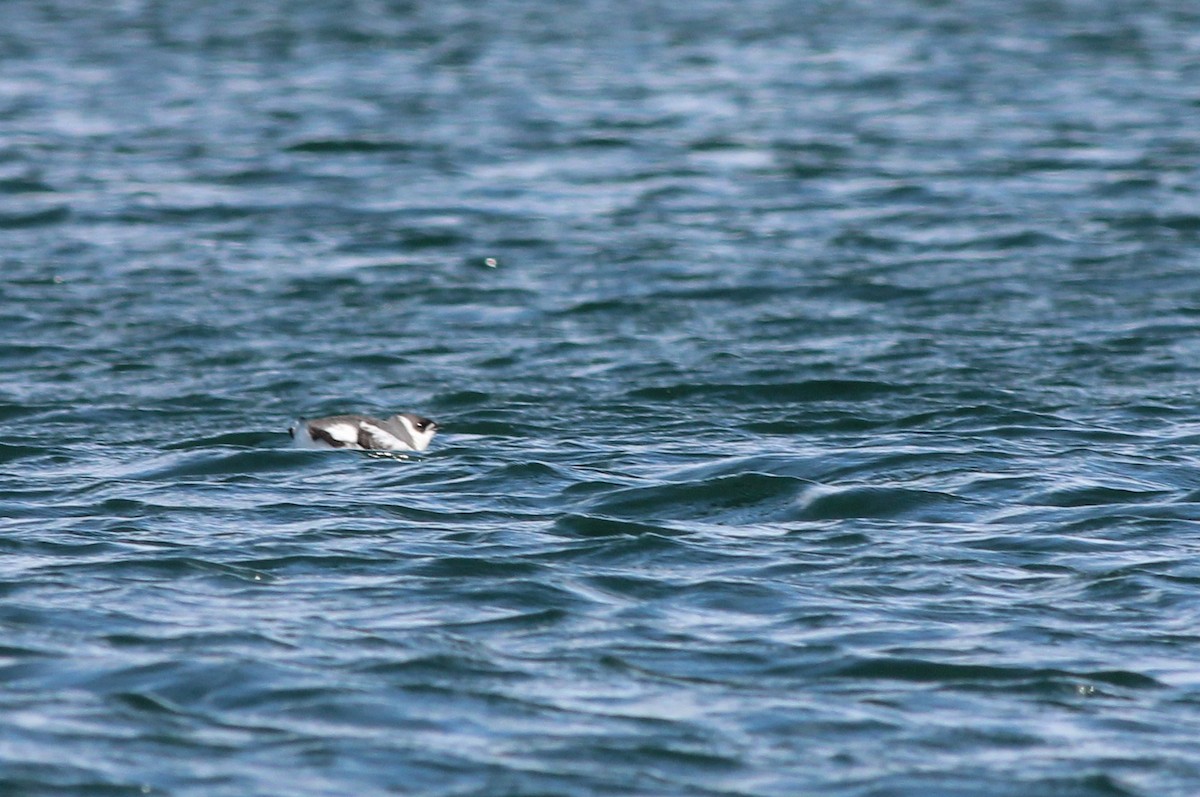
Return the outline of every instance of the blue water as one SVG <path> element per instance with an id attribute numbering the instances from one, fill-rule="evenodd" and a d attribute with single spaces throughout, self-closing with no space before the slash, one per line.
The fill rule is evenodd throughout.
<path id="1" fill-rule="evenodd" d="M 835 795 L 839 797 L 1191 797 L 1200 792 L 1200 10 L 1193 2 L 656 2 L 235 2 L 7 0 L 0 12 L 0 794 L 25 795 Z M 285 430 L 297 415 L 427 413 L 444 427 L 427 453 L 407 458 L 293 450 Z"/>

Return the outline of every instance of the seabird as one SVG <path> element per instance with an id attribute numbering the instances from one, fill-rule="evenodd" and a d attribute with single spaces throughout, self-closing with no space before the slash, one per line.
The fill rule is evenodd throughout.
<path id="1" fill-rule="evenodd" d="M 424 451 L 439 428 L 434 420 L 411 413 L 400 413 L 383 420 L 364 415 L 350 414 L 332 416 L 310 420 L 301 420 L 288 430 L 297 446 L 305 448 L 339 448 L 363 450 Z"/>

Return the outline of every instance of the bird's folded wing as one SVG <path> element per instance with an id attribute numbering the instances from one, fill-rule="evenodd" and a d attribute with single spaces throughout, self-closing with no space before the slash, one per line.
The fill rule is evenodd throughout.
<path id="1" fill-rule="evenodd" d="M 359 445 L 360 429 L 358 425 L 346 422 L 323 424 L 310 424 L 308 428 L 312 440 L 320 440 L 335 448 L 344 447 L 352 445 Z"/>
<path id="2" fill-rule="evenodd" d="M 394 435 L 374 424 L 364 421 L 359 424 L 357 440 L 358 445 L 363 448 L 389 450 L 407 449 L 409 447 Z"/>

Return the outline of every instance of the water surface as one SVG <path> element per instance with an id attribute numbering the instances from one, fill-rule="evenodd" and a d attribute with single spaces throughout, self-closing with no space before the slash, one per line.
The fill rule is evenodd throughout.
<path id="1" fill-rule="evenodd" d="M 1117 9 L 1102 2 L 692 3 L 188 3 L 14 0 L 0 10 L 0 792 L 27 795 L 499 795 L 1192 796 L 1200 787 L 1200 609 L 1197 357 L 1200 352 L 1200 142 L 1200 13 L 1181 0 Z M 432 415 L 445 427 L 426 455 L 407 459 L 291 450 L 285 429 L 296 415 L 406 410 Z"/>

